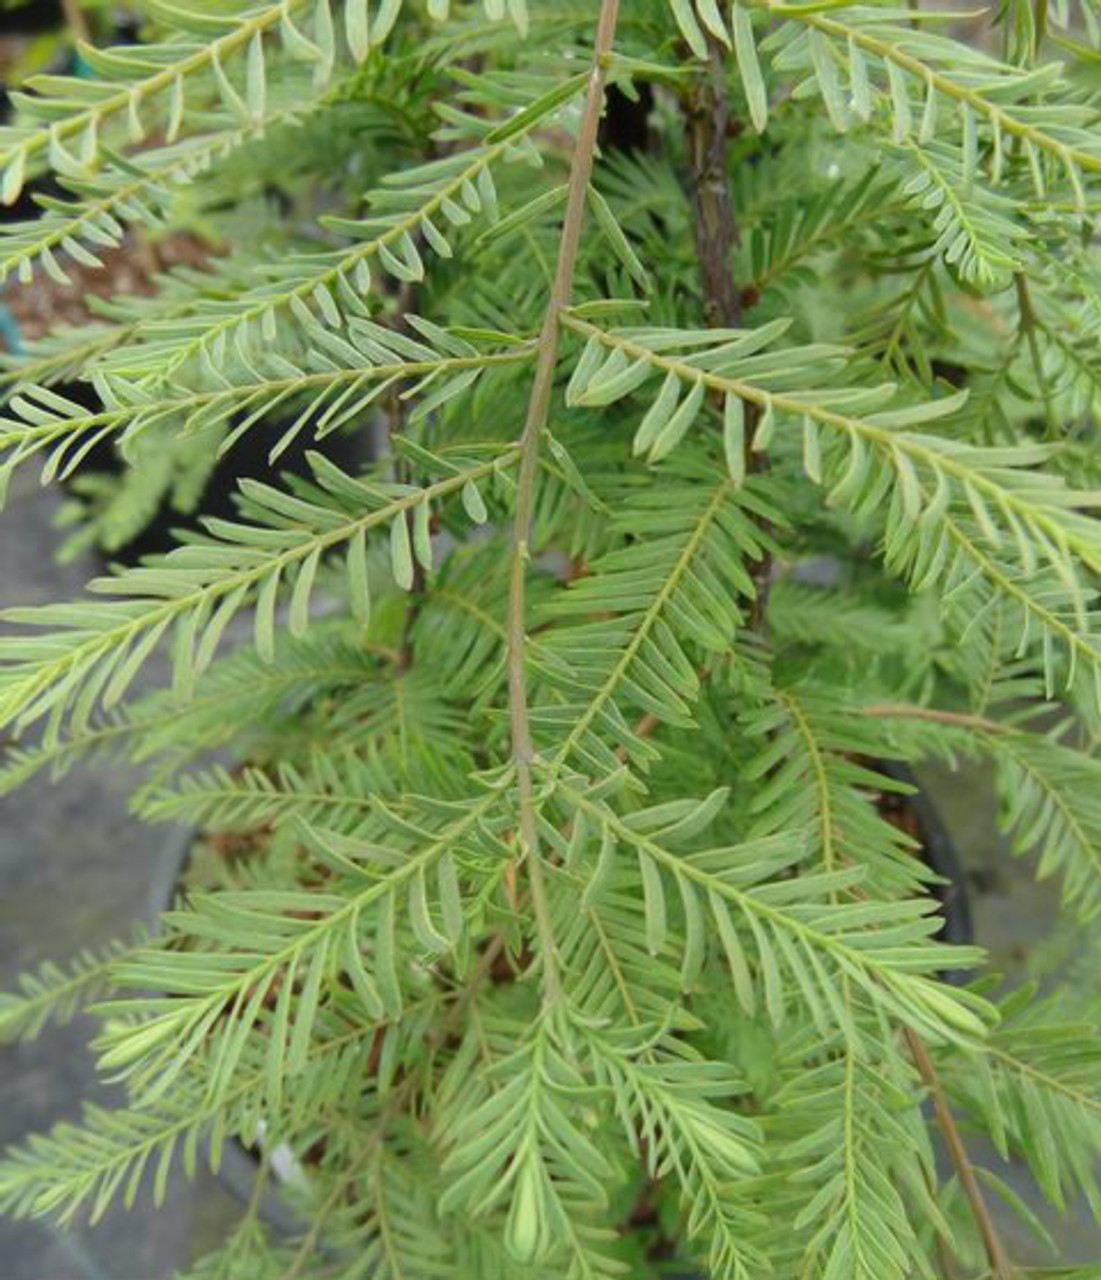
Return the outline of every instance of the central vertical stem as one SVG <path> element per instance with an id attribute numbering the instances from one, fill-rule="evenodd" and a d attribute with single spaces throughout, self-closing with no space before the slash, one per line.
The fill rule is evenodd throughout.
<path id="1" fill-rule="evenodd" d="M 516 498 L 508 632 L 508 681 L 513 754 L 519 799 L 519 832 L 521 852 L 526 861 L 543 963 L 546 1001 L 555 1001 L 561 986 L 539 850 L 532 771 L 534 755 L 527 698 L 524 657 L 526 635 L 525 612 L 526 579 L 539 449 L 548 416 L 558 356 L 560 312 L 569 305 L 595 151 L 609 59 L 618 16 L 619 0 L 603 0 L 598 28 L 584 114 L 571 165 L 567 206 L 562 231 L 555 279 L 543 321 L 534 376 L 522 440 L 522 453 Z"/>

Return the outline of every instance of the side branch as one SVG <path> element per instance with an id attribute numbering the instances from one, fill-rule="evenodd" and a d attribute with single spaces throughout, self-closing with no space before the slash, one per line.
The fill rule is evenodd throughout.
<path id="1" fill-rule="evenodd" d="M 963 728 L 990 735 L 1003 735 L 1013 732 L 1012 727 L 989 719 L 983 716 L 902 703 L 882 703 L 864 706 L 860 710 L 861 715 L 872 718 L 899 719 L 911 719 Z"/>
<path id="2" fill-rule="evenodd" d="M 558 970 L 539 851 L 532 773 L 533 751 L 524 667 L 526 574 L 540 440 L 547 421 L 558 355 L 560 312 L 569 305 L 604 95 L 608 59 L 612 49 L 620 0 L 603 0 L 584 114 L 572 162 L 567 206 L 561 237 L 556 274 L 539 340 L 535 371 L 523 436 L 515 515 L 508 631 L 508 681 L 513 753 L 515 761 L 520 810 L 519 832 L 522 855 L 526 857 L 544 970 L 546 999 L 551 1003 L 559 991 Z"/>
<path id="3" fill-rule="evenodd" d="M 988 1209 L 972 1163 L 957 1127 L 932 1061 L 921 1038 L 910 1029 L 905 1029 L 905 1036 L 912 1056 L 924 1083 L 930 1092 L 938 1124 L 956 1170 L 973 1218 L 979 1230 L 991 1269 L 992 1280 L 1012 1280 L 1017 1274 L 1011 1262 Z"/>
<path id="4" fill-rule="evenodd" d="M 698 85 L 689 95 L 686 105 L 687 137 L 692 169 L 692 192 L 695 209 L 695 236 L 705 317 L 709 328 L 740 327 L 742 322 L 742 302 L 732 269 L 733 254 L 740 242 L 740 233 L 734 215 L 727 169 L 727 145 L 732 123 L 722 51 L 713 36 L 708 39 L 709 62 Z"/>
<path id="5" fill-rule="evenodd" d="M 732 119 L 723 52 L 713 34 L 707 36 L 709 59 L 698 83 L 685 100 L 686 133 L 691 165 L 691 181 L 695 220 L 695 237 L 704 314 L 707 325 L 712 328 L 740 328 L 743 323 L 743 295 L 733 272 L 733 256 L 742 239 L 735 215 L 728 171 L 728 139 L 738 124 Z M 756 592 L 751 619 L 752 628 L 759 629 L 764 619 L 772 564 L 767 550 L 751 572 Z M 750 447 L 760 408 L 750 400 L 743 400 L 745 419 L 745 462 L 747 474 L 765 468 L 766 456 Z"/>

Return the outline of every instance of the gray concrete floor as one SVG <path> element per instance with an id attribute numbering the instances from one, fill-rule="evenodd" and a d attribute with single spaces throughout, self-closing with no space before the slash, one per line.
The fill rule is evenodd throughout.
<path id="1" fill-rule="evenodd" d="M 170 838 L 167 828 L 143 828 L 127 814 L 127 801 L 136 777 L 123 767 L 79 767 L 56 788 L 43 776 L 0 803 L 0 989 L 12 989 L 17 975 L 47 959 L 62 960 L 86 946 L 95 947 L 130 932 L 135 921 L 147 918 L 153 884 Z M 203 1172 L 191 1184 L 178 1177 L 170 1187 L 166 1209 L 154 1213 L 148 1195 L 131 1211 L 113 1210 L 98 1226 L 60 1233 L 45 1222 L 0 1220 L 0 1277 L 4 1280 L 158 1280 L 169 1277 L 214 1245 L 240 1213 L 240 1204 L 211 1174 Z M 35 1043 L 0 1047 L 0 1148 L 59 1121 L 79 1119 L 82 1100 L 109 1101 L 112 1093 L 99 1084 L 86 1043 L 94 1023 L 80 1019 L 70 1027 L 46 1029 Z M 87 563 L 62 568 L 53 559 L 61 535 L 50 525 L 58 495 L 39 489 L 29 470 L 16 483 L 0 522 L 0 607 L 62 599 L 78 593 L 91 571 Z"/>

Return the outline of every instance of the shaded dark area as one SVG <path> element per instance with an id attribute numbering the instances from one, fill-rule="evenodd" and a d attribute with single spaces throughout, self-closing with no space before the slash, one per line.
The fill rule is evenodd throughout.
<path id="1" fill-rule="evenodd" d="M 631 97 L 614 83 L 607 92 L 606 106 L 598 136 L 598 144 L 602 152 L 615 151 L 630 153 L 650 150 L 654 143 L 649 118 L 654 106 L 653 87 L 648 83 L 640 83 Z"/>
<path id="2" fill-rule="evenodd" d="M 0 9 L 0 36 L 11 36 L 34 35 L 58 29 L 64 22 L 63 8 L 59 0 L 8 0 Z"/>
<path id="3" fill-rule="evenodd" d="M 163 500 L 155 516 L 138 535 L 122 546 L 101 552 L 102 565 L 134 566 L 149 556 L 167 553 L 190 533 L 200 532 L 205 518 L 237 518 L 240 483 L 248 478 L 281 488 L 291 487 L 294 479 L 309 479 L 308 452 L 319 452 L 345 470 L 356 471 L 370 460 L 369 438 L 361 431 L 337 432 L 318 443 L 308 431 L 301 432 L 273 466 L 268 457 L 273 444 L 294 422 L 293 415 L 283 420 L 269 420 L 247 432 L 217 462 L 205 484 L 197 508 L 184 512 Z M 98 472 L 118 477 L 128 468 L 111 442 L 101 442 L 87 456 L 81 468 L 81 475 Z M 61 392 L 94 410 L 99 402 L 87 384 L 67 384 Z"/>
<path id="4" fill-rule="evenodd" d="M 914 789 L 914 794 L 883 793 L 878 805 L 884 817 L 919 842 L 919 852 L 923 862 L 942 880 L 932 889 L 940 903 L 944 926 L 940 936 L 942 941 L 955 945 L 965 945 L 974 942 L 974 927 L 968 879 L 960 854 L 935 802 L 911 766 L 899 761 L 876 761 L 875 770 L 896 781 Z"/>

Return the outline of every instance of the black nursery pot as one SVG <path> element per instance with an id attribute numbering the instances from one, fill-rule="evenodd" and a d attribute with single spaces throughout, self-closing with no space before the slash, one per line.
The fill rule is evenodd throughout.
<path id="1" fill-rule="evenodd" d="M 0 9 L 0 36 L 14 36 L 39 35 L 46 32 L 59 30 L 65 23 L 63 7 L 59 0 L 24 0 L 14 6 Z"/>
<path id="2" fill-rule="evenodd" d="M 109 550 L 95 548 L 103 567 L 114 565 L 133 567 L 149 556 L 167 553 L 179 544 L 179 532 L 199 530 L 203 517 L 230 519 L 237 517 L 236 499 L 242 480 L 251 479 L 284 489 L 287 477 L 309 478 L 310 472 L 306 452 L 319 452 L 344 470 L 354 471 L 373 460 L 372 434 L 365 423 L 362 428 L 337 432 L 319 442 L 305 429 L 273 465 L 269 460 L 269 451 L 291 422 L 266 419 L 256 424 L 219 460 L 206 482 L 196 510 L 183 514 L 166 501 L 162 502 L 152 520 L 128 544 Z M 99 473 L 120 474 L 124 465 L 110 442 L 102 442 L 87 454 L 77 474 Z M 61 387 L 61 393 L 84 403 L 90 392 L 86 383 Z"/>
<path id="3" fill-rule="evenodd" d="M 928 867 L 944 880 L 933 888 L 940 905 L 940 913 L 944 922 L 939 937 L 941 941 L 954 945 L 966 945 L 974 942 L 974 929 L 967 875 L 950 834 L 933 800 L 908 765 L 893 761 L 877 761 L 874 768 L 882 774 L 915 789 L 911 795 L 887 793 L 881 808 L 885 817 L 901 819 L 899 823 L 920 841 L 919 855 Z M 952 970 L 941 975 L 947 981 L 961 985 L 968 980 L 968 973 Z"/>
<path id="4" fill-rule="evenodd" d="M 59 32 L 68 24 L 62 0 L 18 0 L 14 3 L 10 3 L 0 9 L 0 37 L 38 36 L 50 32 Z M 108 37 L 113 44 L 128 42 L 135 37 L 139 20 L 122 12 L 111 14 L 111 22 L 104 18 L 97 24 L 97 34 Z"/>

